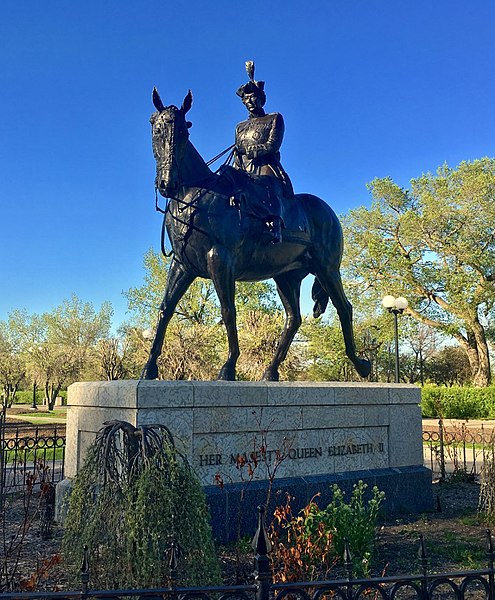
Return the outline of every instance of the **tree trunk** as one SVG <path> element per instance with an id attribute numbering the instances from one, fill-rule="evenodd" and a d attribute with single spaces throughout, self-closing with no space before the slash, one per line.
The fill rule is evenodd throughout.
<path id="1" fill-rule="evenodd" d="M 489 351 L 485 333 L 483 326 L 477 320 L 473 328 L 474 335 L 476 340 L 478 355 L 478 369 L 473 379 L 473 384 L 477 387 L 486 387 L 490 385 L 491 381 L 491 371 L 490 366 Z"/>
<path id="2" fill-rule="evenodd" d="M 49 401 L 48 408 L 49 411 L 53 411 L 55 406 L 56 399 L 60 390 L 61 386 L 61 385 L 56 384 L 58 385 L 52 383 L 50 387 Z"/>
<path id="3" fill-rule="evenodd" d="M 462 345 L 467 354 L 471 369 L 474 387 L 487 387 L 491 381 L 491 373 L 489 357 L 489 351 L 483 326 L 476 320 L 470 323 L 470 327 L 467 331 L 467 338 Z"/>

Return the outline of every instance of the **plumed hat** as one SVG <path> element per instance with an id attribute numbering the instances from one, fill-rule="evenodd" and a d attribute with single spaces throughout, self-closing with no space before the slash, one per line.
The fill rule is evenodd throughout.
<path id="1" fill-rule="evenodd" d="M 266 96 L 264 90 L 265 81 L 255 81 L 254 78 L 255 67 L 253 61 L 246 61 L 245 65 L 249 80 L 248 82 L 244 84 L 239 87 L 236 93 L 241 98 L 246 94 L 254 93 L 260 98 L 262 102 L 262 107 L 266 102 Z"/>

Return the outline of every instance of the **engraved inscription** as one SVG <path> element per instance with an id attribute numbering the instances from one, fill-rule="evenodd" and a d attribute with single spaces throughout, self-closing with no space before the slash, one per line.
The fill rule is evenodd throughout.
<path id="1" fill-rule="evenodd" d="M 198 454 L 196 464 L 200 467 L 214 466 L 227 464 L 234 465 L 240 465 L 250 463 L 259 463 L 263 461 L 270 462 L 274 460 L 280 461 L 281 459 L 298 460 L 319 459 L 325 456 L 351 456 L 363 454 L 385 453 L 385 447 L 383 442 L 375 443 L 347 443 L 339 445 L 333 445 L 325 448 L 321 447 L 304 447 L 290 448 L 283 457 L 280 449 L 251 452 L 235 453 L 226 456 L 219 453 L 203 454 Z"/>

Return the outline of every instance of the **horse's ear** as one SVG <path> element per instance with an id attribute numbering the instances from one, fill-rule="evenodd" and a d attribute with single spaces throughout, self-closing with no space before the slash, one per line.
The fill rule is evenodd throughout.
<path id="1" fill-rule="evenodd" d="M 189 90 L 182 104 L 181 109 L 184 115 L 189 111 L 192 105 L 193 98 L 192 95 L 191 90 Z"/>
<path id="2" fill-rule="evenodd" d="M 165 108 L 165 106 L 164 106 L 157 90 L 155 86 L 153 89 L 152 96 L 152 100 L 155 107 L 159 112 L 162 112 Z"/>

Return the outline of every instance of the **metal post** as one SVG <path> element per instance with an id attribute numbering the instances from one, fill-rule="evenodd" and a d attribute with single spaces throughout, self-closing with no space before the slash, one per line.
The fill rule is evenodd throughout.
<path id="1" fill-rule="evenodd" d="M 391 311 L 394 315 L 394 322 L 395 344 L 395 383 L 399 383 L 399 349 L 398 326 L 398 310 L 395 309 Z"/>
<path id="2" fill-rule="evenodd" d="M 352 584 L 353 576 L 353 562 L 348 539 L 344 537 L 344 553 L 343 558 L 344 566 L 347 578 L 347 585 L 346 596 L 347 600 L 352 600 L 353 596 L 353 582 Z"/>
<path id="3" fill-rule="evenodd" d="M 84 597 L 88 596 L 89 584 L 90 571 L 89 562 L 89 556 L 88 547 L 89 546 L 85 545 L 83 551 L 83 560 L 80 573 L 81 581 L 81 596 Z"/>
<path id="4" fill-rule="evenodd" d="M 487 552 L 489 575 L 489 589 L 488 600 L 494 600 L 494 559 L 495 555 L 493 545 L 491 530 L 487 528 L 486 532 L 487 540 Z"/>
<path id="5" fill-rule="evenodd" d="M 444 435 L 443 421 L 440 417 L 438 424 L 439 424 L 439 443 L 440 463 L 440 467 L 441 481 L 445 481 L 446 477 L 445 462 L 445 454 L 444 439 Z"/>
<path id="6" fill-rule="evenodd" d="M 420 542 L 419 553 L 418 551 L 419 556 L 422 574 L 421 579 L 421 588 L 423 600 L 428 600 L 428 563 L 423 535 L 420 534 Z"/>
<path id="7" fill-rule="evenodd" d="M 268 600 L 269 598 L 272 579 L 268 555 L 271 551 L 271 544 L 264 526 L 264 520 L 265 506 L 258 506 L 258 525 L 256 533 L 252 541 L 252 547 L 255 552 L 254 571 L 254 579 L 257 587 L 256 594 L 256 600 Z"/>

